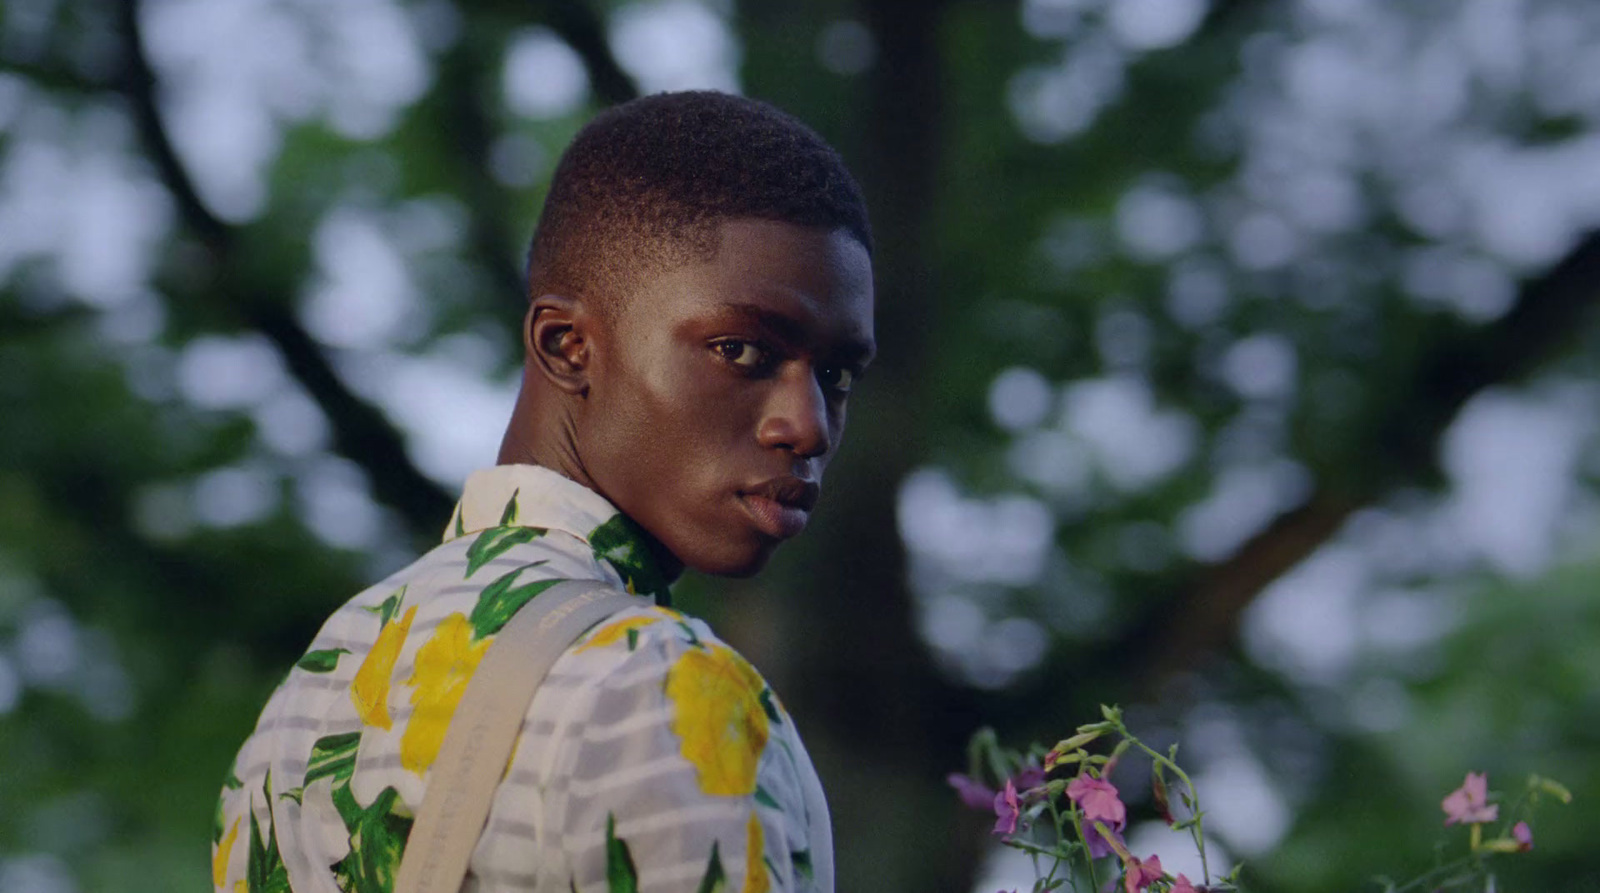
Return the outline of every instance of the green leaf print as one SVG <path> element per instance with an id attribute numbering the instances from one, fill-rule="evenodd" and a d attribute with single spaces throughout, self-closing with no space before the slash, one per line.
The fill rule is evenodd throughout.
<path id="1" fill-rule="evenodd" d="M 770 688 L 764 688 L 760 694 L 758 700 L 769 720 L 774 724 L 782 725 L 782 720 L 780 714 L 773 699 L 773 695 Z"/>
<path id="2" fill-rule="evenodd" d="M 503 554 L 516 545 L 529 542 L 547 533 L 547 528 L 502 526 L 482 531 L 467 550 L 468 563 L 464 578 L 469 578 L 486 563 Z"/>
<path id="3" fill-rule="evenodd" d="M 362 609 L 379 615 L 380 623 L 380 629 L 387 625 L 399 608 L 407 588 L 403 585 L 382 602 L 378 607 L 366 607 Z"/>
<path id="4" fill-rule="evenodd" d="M 809 849 L 790 852 L 792 864 L 797 874 L 807 880 L 814 880 L 814 869 Z"/>
<path id="5" fill-rule="evenodd" d="M 348 778 L 344 780 L 336 782 L 331 792 L 331 798 L 335 808 L 347 830 L 356 827 L 360 820 L 363 810 L 351 790 L 351 783 Z"/>
<path id="6" fill-rule="evenodd" d="M 287 871 L 280 854 L 269 811 L 268 824 L 264 834 L 254 810 L 250 808 L 250 841 L 245 880 L 248 893 L 290 893 Z M 270 773 L 262 787 L 270 805 Z"/>
<path id="7" fill-rule="evenodd" d="M 213 826 L 213 844 L 220 843 L 224 833 L 224 798 L 219 796 L 216 803 Z M 243 784 L 231 767 L 223 784 L 224 790 L 238 790 L 242 788 Z"/>
<path id="8" fill-rule="evenodd" d="M 308 651 L 296 664 L 298 668 L 315 673 L 328 673 L 335 669 L 340 655 L 350 653 L 349 649 L 341 648 Z"/>
<path id="9" fill-rule="evenodd" d="M 697 889 L 697 893 L 722 893 L 726 889 L 727 877 L 720 858 L 718 841 L 714 841 L 712 849 L 705 873 Z"/>
<path id="10" fill-rule="evenodd" d="M 315 742 L 308 758 L 307 772 L 302 785 L 307 786 L 323 777 L 332 777 L 335 785 L 349 782 L 354 769 L 361 731 L 324 736 Z"/>
<path id="11" fill-rule="evenodd" d="M 515 524 L 518 514 L 518 496 L 520 492 L 520 487 L 512 492 L 513 493 L 504 507 L 498 526 L 504 527 Z"/>
<path id="12" fill-rule="evenodd" d="M 381 792 L 371 806 L 361 811 L 353 824 L 348 824 L 350 850 L 346 857 L 332 866 L 337 884 L 346 893 L 392 893 L 401 858 L 414 821 L 413 815 L 400 799 L 396 788 L 388 787 Z"/>
<path id="13" fill-rule="evenodd" d="M 608 893 L 638 893 L 638 885 L 637 872 L 629 848 L 625 842 L 615 837 L 614 831 L 615 823 L 614 814 L 608 813 L 606 829 L 606 845 Z"/>
<path id="14" fill-rule="evenodd" d="M 664 596 L 667 591 L 667 583 L 647 545 L 644 532 L 625 516 L 619 513 L 591 531 L 588 538 L 595 557 L 612 565 L 617 571 L 627 587 L 634 593 Z"/>
<path id="15" fill-rule="evenodd" d="M 480 593 L 479 598 L 469 617 L 475 640 L 496 634 L 517 610 L 541 592 L 562 581 L 561 579 L 543 579 L 519 586 L 515 585 L 517 577 L 524 571 L 547 563 L 539 561 L 511 571 L 492 582 Z"/>
<path id="16" fill-rule="evenodd" d="M 458 504 L 455 510 L 454 519 L 454 537 L 458 538 L 464 536 L 466 532 L 464 528 L 464 513 L 462 505 Z"/>
<path id="17" fill-rule="evenodd" d="M 781 811 L 782 807 L 771 794 L 762 787 L 758 785 L 754 793 L 754 798 L 756 802 L 764 806 Z"/>

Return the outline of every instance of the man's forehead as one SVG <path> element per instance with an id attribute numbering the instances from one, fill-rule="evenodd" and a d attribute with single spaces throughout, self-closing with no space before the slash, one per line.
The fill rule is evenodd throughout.
<path id="1" fill-rule="evenodd" d="M 873 287 L 870 257 L 863 246 L 847 232 L 771 221 L 738 219 L 721 222 L 717 250 L 708 258 L 675 266 L 646 281 L 629 302 L 659 323 L 661 316 L 708 316 L 759 325 L 792 337 L 847 342 L 871 352 L 873 337 Z"/>
<path id="2" fill-rule="evenodd" d="M 825 282 L 833 290 L 864 291 L 870 301 L 872 286 L 872 268 L 870 252 L 844 228 L 814 227 L 768 220 L 731 219 L 718 224 L 717 250 L 713 260 L 727 273 L 755 282 L 771 282 L 778 285 L 803 284 L 814 288 Z"/>

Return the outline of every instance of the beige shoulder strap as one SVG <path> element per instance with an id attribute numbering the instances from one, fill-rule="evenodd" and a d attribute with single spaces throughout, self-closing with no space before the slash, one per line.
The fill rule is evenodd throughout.
<path id="1" fill-rule="evenodd" d="M 596 581 L 563 581 L 536 596 L 510 619 L 488 648 L 455 711 L 428 779 L 428 785 L 407 843 L 393 893 L 459 893 L 472 853 L 488 818 L 494 793 L 506 770 L 529 703 L 553 663 L 587 629 L 619 610 L 651 603 Z"/>

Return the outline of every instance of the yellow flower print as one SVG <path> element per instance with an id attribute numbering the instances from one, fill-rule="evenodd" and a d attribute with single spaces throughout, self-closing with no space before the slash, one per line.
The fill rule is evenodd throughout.
<path id="1" fill-rule="evenodd" d="M 745 660 L 726 646 L 714 645 L 708 650 L 690 649 L 681 656 L 668 673 L 666 692 L 674 707 L 671 729 L 680 738 L 682 755 L 695 766 L 701 791 L 711 795 L 744 796 L 755 791 L 757 765 L 768 737 L 768 719 L 759 700 L 765 686 L 756 671 Z"/>
<path id="2" fill-rule="evenodd" d="M 758 819 L 757 815 L 753 810 L 747 824 L 746 870 L 742 893 L 768 893 L 771 886 L 764 858 L 764 837 L 763 828 Z"/>
<path id="3" fill-rule="evenodd" d="M 640 629 L 668 617 L 681 620 L 682 615 L 669 609 L 656 607 L 653 614 L 623 618 L 603 626 L 575 650 L 580 652 L 609 645 L 624 639 L 629 631 Z"/>
<path id="4" fill-rule="evenodd" d="M 392 620 L 383 627 L 375 643 L 355 675 L 351 689 L 351 696 L 363 723 L 387 730 L 392 727 L 392 719 L 388 710 L 387 701 L 393 668 L 406 639 L 417 609 L 413 604 L 398 621 Z"/>
<path id="5" fill-rule="evenodd" d="M 213 857 L 213 872 L 214 888 L 219 889 L 224 888 L 232 850 L 237 838 L 240 819 L 236 819 L 229 831 L 218 844 Z"/>
<path id="6" fill-rule="evenodd" d="M 651 616 L 633 616 L 616 621 L 601 628 L 575 650 L 580 652 L 609 645 L 625 638 L 629 630 L 636 630 L 659 621 L 661 617 Z"/>
<path id="7" fill-rule="evenodd" d="M 465 614 L 458 612 L 450 615 L 440 624 L 432 638 L 418 649 L 412 674 L 407 684 L 413 686 L 410 701 L 415 708 L 402 736 L 400 750 L 402 767 L 421 774 L 425 772 L 436 758 L 450 721 L 470 680 L 492 639 L 472 640 L 472 627 Z"/>

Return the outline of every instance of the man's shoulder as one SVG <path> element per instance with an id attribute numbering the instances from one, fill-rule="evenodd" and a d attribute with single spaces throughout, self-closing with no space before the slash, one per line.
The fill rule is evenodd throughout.
<path id="1" fill-rule="evenodd" d="M 708 642 L 721 643 L 705 622 L 664 606 L 644 603 L 617 611 L 580 636 L 571 649 L 575 655 L 592 654 L 606 654 L 614 657 L 644 651 L 676 654 L 685 648 Z"/>
<path id="2" fill-rule="evenodd" d="M 552 670 L 570 678 L 585 678 L 599 689 L 652 689 L 673 701 L 703 696 L 740 701 L 749 699 L 751 705 L 777 720 L 780 708 L 767 682 L 749 660 L 715 634 L 706 622 L 664 606 L 643 605 L 622 610 L 606 619 L 579 638 Z"/>
<path id="3" fill-rule="evenodd" d="M 502 596 L 509 590 L 526 597 L 530 586 L 536 590 L 562 579 L 594 579 L 598 583 L 613 583 L 585 543 L 567 533 L 525 527 L 504 527 L 481 531 L 444 542 L 360 592 L 346 602 L 341 611 L 371 611 L 396 596 L 413 605 L 447 596 L 450 603 Z"/>

